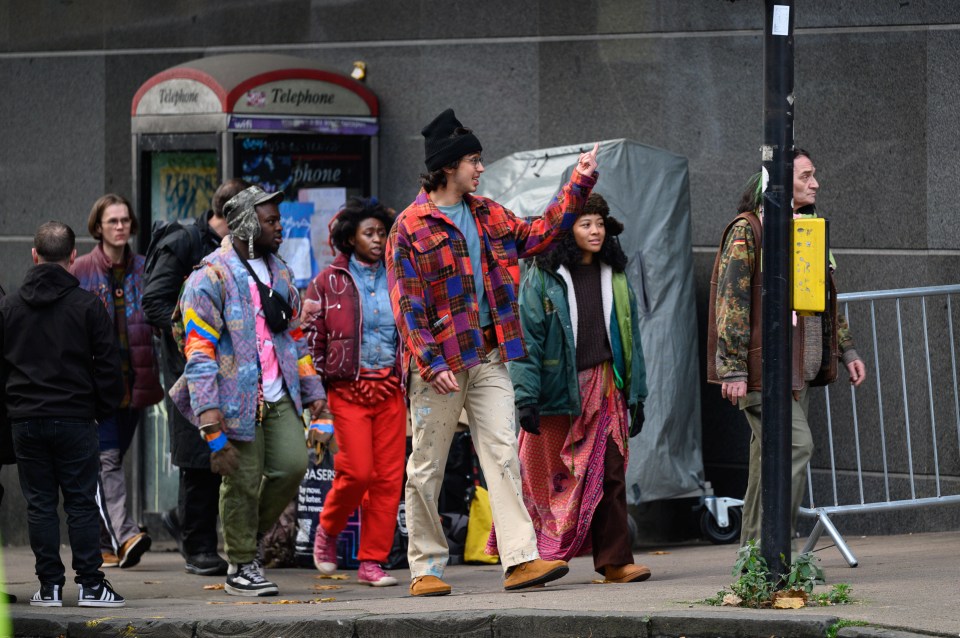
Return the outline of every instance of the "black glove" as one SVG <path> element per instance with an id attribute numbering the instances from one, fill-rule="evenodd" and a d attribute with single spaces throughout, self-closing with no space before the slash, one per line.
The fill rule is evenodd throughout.
<path id="1" fill-rule="evenodd" d="M 643 402 L 638 402 L 633 411 L 633 415 L 628 434 L 631 439 L 636 436 L 641 432 L 645 419 Z"/>
<path id="2" fill-rule="evenodd" d="M 529 434 L 536 435 L 540 435 L 539 422 L 539 408 L 535 405 L 526 405 L 518 408 L 520 427 Z"/>

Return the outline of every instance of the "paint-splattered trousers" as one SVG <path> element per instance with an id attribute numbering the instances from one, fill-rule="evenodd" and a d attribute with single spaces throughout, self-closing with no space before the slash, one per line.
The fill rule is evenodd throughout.
<path id="1" fill-rule="evenodd" d="M 439 396 L 415 371 L 411 373 L 409 395 L 412 420 L 412 452 L 408 461 L 405 494 L 408 531 L 408 559 L 412 578 L 425 575 L 442 576 L 449 557 L 448 546 L 441 525 L 437 504 L 449 450 L 462 408 L 466 410 L 472 437 L 488 487 L 494 524 L 497 531 L 501 562 L 504 569 L 539 557 L 533 525 L 522 500 L 522 489 L 516 437 L 513 386 L 505 365 L 500 362 L 498 351 L 487 354 L 490 363 L 482 363 L 456 375 L 460 391 Z"/>

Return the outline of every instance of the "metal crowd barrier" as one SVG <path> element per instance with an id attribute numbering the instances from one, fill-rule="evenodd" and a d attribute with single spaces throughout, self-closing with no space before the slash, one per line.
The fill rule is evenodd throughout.
<path id="1" fill-rule="evenodd" d="M 825 532 L 832 540 L 850 567 L 856 567 L 858 562 L 831 519 L 841 514 L 868 514 L 960 503 L 960 404 L 952 300 L 960 291 L 959 285 L 839 294 L 840 309 L 848 318 L 858 351 L 867 366 L 867 379 L 857 390 L 850 387 L 848 400 L 839 382 L 825 389 L 827 444 L 815 430 L 815 464 L 823 468 L 822 454 L 829 456 L 829 470 L 807 471 L 810 506 L 800 508 L 800 515 L 817 519 L 802 551 L 811 551 Z M 829 492 L 822 505 L 814 499 L 815 493 Z M 812 428 L 819 419 L 811 414 Z M 835 424 L 841 429 L 835 438 Z"/>

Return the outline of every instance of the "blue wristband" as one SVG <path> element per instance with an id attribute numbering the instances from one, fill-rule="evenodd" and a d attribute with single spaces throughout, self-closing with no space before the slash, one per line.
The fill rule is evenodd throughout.
<path id="1" fill-rule="evenodd" d="M 327 418 L 322 418 L 311 421 L 309 429 L 313 430 L 317 430 L 323 433 L 332 434 L 334 433 L 334 427 L 332 421 Z"/>
<path id="2" fill-rule="evenodd" d="M 224 432 L 221 430 L 218 435 L 211 439 L 207 440 L 208 445 L 212 453 L 213 452 L 218 452 L 224 448 L 228 440 Z"/>

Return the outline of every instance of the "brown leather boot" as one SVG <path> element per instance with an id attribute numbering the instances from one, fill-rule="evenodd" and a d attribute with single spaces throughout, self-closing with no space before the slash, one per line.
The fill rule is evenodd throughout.
<path id="1" fill-rule="evenodd" d="M 607 582 L 616 583 L 620 583 L 639 582 L 647 580 L 651 576 L 651 572 L 649 568 L 643 565 L 631 564 L 617 566 L 608 566 L 604 568 L 604 574 Z"/>
<path id="2" fill-rule="evenodd" d="M 409 589 L 411 596 L 420 596 L 422 597 L 447 595 L 451 593 L 451 586 L 435 576 L 429 575 L 413 578 Z"/>
<path id="3" fill-rule="evenodd" d="M 562 560 L 546 561 L 539 558 L 513 566 L 508 569 L 504 583 L 504 590 L 514 590 L 527 588 L 546 583 L 560 578 L 567 574 L 569 570 L 567 562 Z"/>

